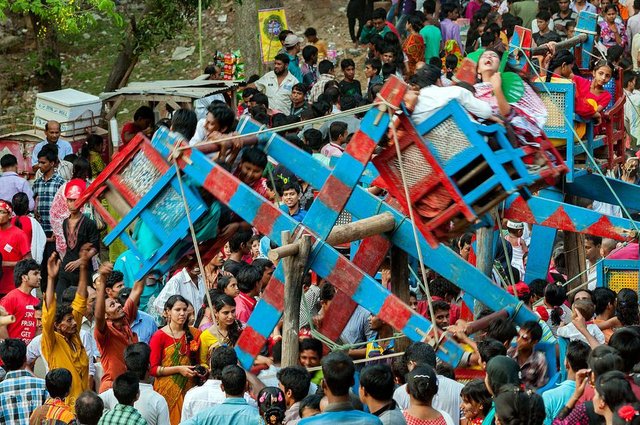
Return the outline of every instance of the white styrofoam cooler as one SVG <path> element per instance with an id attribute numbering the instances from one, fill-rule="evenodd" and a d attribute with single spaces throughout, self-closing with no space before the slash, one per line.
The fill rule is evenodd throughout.
<path id="1" fill-rule="evenodd" d="M 37 95 L 34 116 L 34 125 L 38 128 L 44 129 L 46 122 L 50 120 L 54 120 L 61 123 L 61 136 L 70 136 L 83 133 L 85 128 L 95 125 L 101 113 L 102 103 L 99 97 L 73 89 L 64 89 L 56 91 L 40 93 Z"/>

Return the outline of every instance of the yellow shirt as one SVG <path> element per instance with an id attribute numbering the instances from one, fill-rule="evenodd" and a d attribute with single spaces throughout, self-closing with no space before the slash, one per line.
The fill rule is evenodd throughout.
<path id="1" fill-rule="evenodd" d="M 200 363 L 208 368 L 210 364 L 210 360 L 211 350 L 216 347 L 220 345 L 218 338 L 211 333 L 210 329 L 207 329 L 201 333 L 200 338 L 200 346 L 199 351 Z"/>
<path id="2" fill-rule="evenodd" d="M 318 49 L 318 61 L 320 61 L 327 58 L 328 54 L 328 45 L 326 41 L 321 39 L 317 39 L 319 40 L 314 43 L 309 43 L 314 46 Z"/>
<path id="3" fill-rule="evenodd" d="M 55 297 L 52 305 L 48 306 L 44 302 L 42 310 L 42 331 L 41 348 L 42 354 L 48 365 L 50 370 L 57 368 L 64 368 L 70 371 L 72 375 L 72 384 L 69 396 L 67 397 L 66 402 L 69 406 L 74 407 L 76 398 L 84 391 L 89 389 L 88 357 L 79 335 L 83 317 L 86 310 L 86 299 L 77 293 L 71 305 L 73 317 L 77 325 L 77 330 L 70 342 L 61 334 L 54 330 L 55 315 L 57 304 Z"/>

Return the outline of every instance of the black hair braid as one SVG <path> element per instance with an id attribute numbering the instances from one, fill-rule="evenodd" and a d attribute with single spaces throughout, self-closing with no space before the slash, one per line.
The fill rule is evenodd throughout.
<path id="1" fill-rule="evenodd" d="M 232 346 L 236 346 L 235 345 L 239 338 L 242 331 L 242 325 L 240 321 L 236 320 L 232 325 L 228 327 L 227 332 L 228 337 Z"/>
<path id="2" fill-rule="evenodd" d="M 197 356 L 199 352 L 191 350 L 191 343 L 194 339 L 193 333 L 191 331 L 189 324 L 188 325 L 189 320 L 186 320 L 184 325 L 185 336 L 187 348 L 191 365 L 197 365 L 199 364 Z"/>
<path id="3" fill-rule="evenodd" d="M 550 313 L 550 317 L 551 323 L 555 326 L 559 325 L 561 322 L 562 315 L 563 311 L 560 307 L 554 307 Z"/>

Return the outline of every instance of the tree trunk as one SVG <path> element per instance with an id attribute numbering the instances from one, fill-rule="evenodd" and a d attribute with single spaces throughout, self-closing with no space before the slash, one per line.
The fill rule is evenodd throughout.
<path id="1" fill-rule="evenodd" d="M 30 16 L 36 36 L 37 61 L 38 65 L 35 71 L 35 81 L 40 92 L 59 90 L 62 86 L 61 81 L 62 73 L 60 53 L 58 42 L 58 34 L 55 25 L 32 14 Z"/>
<path id="2" fill-rule="evenodd" d="M 236 35 L 235 40 L 245 62 L 245 74 L 247 77 L 253 74 L 264 74 L 260 49 L 260 35 L 258 23 L 258 10 L 276 8 L 281 8 L 283 4 L 282 0 L 245 0 L 240 4 L 236 4 L 235 33 Z"/>
<path id="3" fill-rule="evenodd" d="M 110 92 L 123 87 L 127 84 L 129 78 L 139 58 L 139 53 L 134 53 L 136 43 L 134 38 L 129 35 L 123 44 L 119 53 L 114 63 L 104 88 L 104 92 Z"/>

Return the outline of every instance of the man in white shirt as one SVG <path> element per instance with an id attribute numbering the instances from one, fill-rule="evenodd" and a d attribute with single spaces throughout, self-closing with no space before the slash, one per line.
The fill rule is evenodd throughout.
<path id="1" fill-rule="evenodd" d="M 600 250 L 602 241 L 601 237 L 590 235 L 585 235 L 585 240 L 584 244 L 587 270 L 587 285 L 589 290 L 595 289 L 597 282 L 597 271 L 596 264 L 601 260 Z"/>
<path id="2" fill-rule="evenodd" d="M 237 365 L 238 361 L 237 356 L 233 348 L 226 346 L 220 346 L 213 351 L 210 362 L 210 372 L 209 379 L 201 386 L 194 387 L 187 392 L 184 399 L 181 417 L 181 421 L 186 421 L 194 416 L 198 413 L 214 406 L 222 404 L 226 399 L 226 395 L 221 386 L 221 377 L 222 371 L 226 366 Z M 249 373 L 247 373 L 247 378 L 252 384 L 254 393 L 258 393 L 263 385 Z M 249 394 L 245 392 L 244 397 L 248 404 L 257 407 L 257 404 Z M 256 388 L 255 382 L 259 382 L 260 388 Z"/>
<path id="3" fill-rule="evenodd" d="M 144 343 L 140 342 L 128 346 L 124 353 L 124 359 L 127 371 L 135 373 L 140 380 L 139 387 L 140 394 L 133 406 L 150 425 L 170 425 L 168 405 L 163 396 L 154 391 L 148 372 L 150 365 L 149 359 L 151 352 L 150 347 Z M 100 398 L 103 400 L 105 412 L 114 408 L 118 403 L 112 388 L 100 394 Z"/>
<path id="4" fill-rule="evenodd" d="M 438 385 L 438 392 L 433 399 L 432 403 L 432 407 L 439 411 L 446 412 L 453 419 L 454 425 L 459 425 L 460 417 L 460 406 L 461 402 L 460 393 L 464 385 L 441 375 L 437 375 Z M 410 345 L 405 351 L 404 357 L 406 358 L 409 371 L 411 371 L 417 366 L 425 364 L 430 366 L 435 369 L 436 365 L 436 354 L 432 347 L 425 343 L 421 342 L 417 342 Z M 395 390 L 393 397 L 401 411 L 409 408 L 409 395 L 407 391 L 406 383 Z"/>
<path id="5" fill-rule="evenodd" d="M 633 38 L 636 34 L 640 33 L 640 13 L 638 13 L 640 10 L 640 0 L 633 0 L 633 8 L 636 12 L 635 14 L 628 19 L 627 24 L 627 32 L 628 40 L 633 40 Z M 634 58 L 634 70 L 636 69 L 635 62 Z"/>
<path id="6" fill-rule="evenodd" d="M 597 8 L 592 4 L 586 0 L 574 0 L 570 5 L 571 10 L 575 11 L 575 12 L 579 13 L 584 10 L 585 11 L 591 13 L 597 14 Z"/>
<path id="7" fill-rule="evenodd" d="M 70 143 L 64 140 L 60 139 L 60 123 L 52 120 L 45 123 L 45 135 L 46 139 L 35 146 L 32 152 L 31 158 L 32 166 L 34 172 L 38 171 L 39 167 L 38 162 L 38 154 L 45 145 L 49 143 L 57 146 L 59 160 L 61 161 L 68 155 L 73 154 L 73 149 Z"/>
<path id="8" fill-rule="evenodd" d="M 490 105 L 485 101 L 475 98 L 472 93 L 468 90 L 458 86 L 441 87 L 441 69 L 432 65 L 427 65 L 416 72 L 416 80 L 421 89 L 411 116 L 412 120 L 417 124 L 422 123 L 437 111 L 449 103 L 450 101 L 455 100 L 470 114 L 477 118 L 487 119 L 492 117 L 493 113 Z"/>
<path id="9" fill-rule="evenodd" d="M 166 284 L 154 302 L 154 306 L 159 315 L 163 315 L 165 303 L 173 295 L 180 295 L 187 299 L 193 305 L 195 317 L 197 316 L 200 309 L 207 289 L 202 275 L 197 265 L 191 265 L 184 268 L 178 273 L 173 276 Z"/>
<path id="10" fill-rule="evenodd" d="M 210 135 L 221 134 L 226 134 L 231 131 L 235 118 L 235 112 L 225 104 L 218 102 L 212 102 L 206 109 L 207 112 L 204 118 L 203 118 L 198 121 L 194 135 L 189 142 L 190 147 L 206 141 Z"/>
<path id="11" fill-rule="evenodd" d="M 631 139 L 630 144 L 632 148 L 636 146 L 640 137 L 640 91 L 636 90 L 637 77 L 634 72 L 627 71 L 623 75 L 623 79 L 624 95 L 626 99 L 624 106 L 624 122 L 625 128 Z M 634 65 L 634 69 L 637 68 L 637 56 Z"/>
<path id="12" fill-rule="evenodd" d="M 288 71 L 288 67 L 290 60 L 287 54 L 278 54 L 274 60 L 274 70 L 267 73 L 254 83 L 247 86 L 254 87 L 267 96 L 269 100 L 269 105 L 270 109 L 285 113 L 289 112 L 291 108 L 291 101 L 290 96 L 294 85 L 298 84 L 298 80 Z"/>

